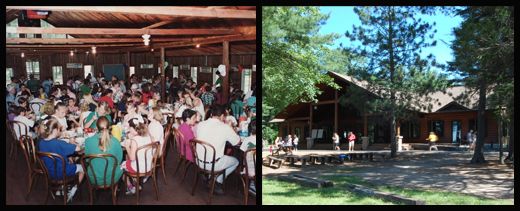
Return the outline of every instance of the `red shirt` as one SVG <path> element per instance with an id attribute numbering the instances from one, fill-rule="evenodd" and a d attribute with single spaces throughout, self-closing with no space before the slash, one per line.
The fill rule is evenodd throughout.
<path id="1" fill-rule="evenodd" d="M 350 142 L 355 140 L 356 138 L 356 136 L 352 133 L 353 134 L 349 135 L 348 139 L 349 141 Z"/>
<path id="2" fill-rule="evenodd" d="M 103 101 L 108 103 L 109 106 L 112 110 L 114 107 L 114 103 L 112 99 L 110 97 L 106 96 L 103 96 L 99 98 L 99 102 L 103 102 Z"/>
<path id="3" fill-rule="evenodd" d="M 150 100 L 152 97 L 152 93 L 149 93 L 143 92 L 142 97 L 142 102 L 146 105 L 148 105 L 149 98 Z"/>

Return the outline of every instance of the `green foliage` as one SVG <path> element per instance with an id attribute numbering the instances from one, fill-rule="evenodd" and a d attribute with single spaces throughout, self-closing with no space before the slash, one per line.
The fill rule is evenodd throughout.
<path id="1" fill-rule="evenodd" d="M 324 83 L 334 87 L 338 87 L 331 78 L 319 72 L 323 69 L 320 59 L 330 51 L 326 46 L 331 44 L 338 36 L 337 34 L 322 35 L 318 34 L 320 26 L 324 24 L 329 15 L 322 14 L 317 7 L 262 7 L 262 64 L 262 84 L 263 104 L 273 108 L 265 118 L 269 120 L 284 108 L 293 103 L 303 102 L 315 100 L 316 96 L 321 93 L 315 86 L 315 84 Z"/>
<path id="2" fill-rule="evenodd" d="M 381 113 L 388 117 L 394 115 L 398 118 L 406 118 L 410 113 L 410 109 L 429 109 L 434 102 L 426 96 L 432 92 L 446 89 L 449 84 L 445 75 L 439 74 L 429 69 L 432 67 L 443 67 L 435 63 L 435 58 L 431 55 L 425 59 L 421 58 L 419 53 L 422 48 L 434 46 L 436 42 L 435 40 L 428 42 L 425 37 L 433 38 L 434 31 L 433 26 L 415 17 L 417 13 L 434 13 L 434 9 L 417 7 L 358 7 L 354 9 L 362 22 L 362 26 L 354 27 L 352 32 L 348 31 L 344 34 L 353 41 L 361 41 L 363 46 L 351 50 L 367 58 L 367 65 L 361 68 L 356 68 L 351 72 L 355 77 L 367 81 L 369 91 L 375 94 L 376 98 L 358 106 L 369 112 Z M 355 90 L 349 97 L 363 99 L 367 94 Z M 353 101 L 361 102 L 355 99 Z"/>
<path id="3" fill-rule="evenodd" d="M 455 60 L 450 63 L 450 70 L 463 76 L 466 86 L 476 89 L 478 89 L 479 79 L 486 79 L 490 85 L 487 91 L 492 93 L 489 97 L 488 108 L 493 109 L 497 109 L 496 115 L 500 118 L 506 120 L 513 116 L 514 104 L 514 7 L 469 7 L 458 10 L 457 13 L 465 18 L 464 22 L 454 32 L 456 38 L 452 44 Z M 507 109 L 505 115 L 500 113 L 500 109 L 504 105 Z"/>

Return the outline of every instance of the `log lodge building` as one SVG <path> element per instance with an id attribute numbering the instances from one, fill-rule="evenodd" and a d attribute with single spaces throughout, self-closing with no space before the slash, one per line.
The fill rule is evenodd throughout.
<path id="1" fill-rule="evenodd" d="M 316 103 L 301 103 L 289 105 L 271 121 L 279 123 L 279 136 L 285 137 L 289 134 L 296 134 L 302 142 L 312 135 L 315 139 L 314 143 L 332 144 L 333 131 L 337 131 L 341 138 L 341 143 L 345 143 L 344 131 L 353 131 L 359 139 L 367 133 L 370 138 L 370 143 L 385 144 L 390 144 L 390 129 L 389 122 L 383 119 L 381 115 L 362 113 L 350 105 L 342 106 L 339 102 L 339 97 L 345 94 L 353 85 L 367 91 L 366 82 L 358 81 L 352 77 L 330 71 L 328 73 L 341 88 L 337 90 L 324 84 L 317 84 L 322 92 Z M 476 94 L 466 102 L 453 99 L 468 89 L 460 85 L 448 88 L 445 93 L 439 92 L 432 93 L 429 97 L 439 100 L 432 105 L 431 112 L 420 109 L 413 109 L 412 112 L 416 112 L 416 118 L 404 121 L 397 121 L 397 134 L 403 136 L 403 143 L 427 143 L 426 139 L 430 131 L 435 131 L 439 138 L 438 143 L 467 144 L 466 136 L 470 129 L 476 132 L 477 124 L 478 98 Z M 498 126 L 497 121 L 492 111 L 486 109 L 485 120 L 486 133 L 485 138 L 485 144 L 498 143 Z M 306 143 L 300 143 L 300 147 L 305 148 Z"/>

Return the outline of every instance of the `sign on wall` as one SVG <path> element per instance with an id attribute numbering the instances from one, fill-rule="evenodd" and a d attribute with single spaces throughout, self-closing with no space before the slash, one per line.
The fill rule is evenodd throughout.
<path id="1" fill-rule="evenodd" d="M 67 68 L 74 69 L 81 69 L 83 68 L 83 64 L 81 63 L 67 63 L 66 66 Z"/>

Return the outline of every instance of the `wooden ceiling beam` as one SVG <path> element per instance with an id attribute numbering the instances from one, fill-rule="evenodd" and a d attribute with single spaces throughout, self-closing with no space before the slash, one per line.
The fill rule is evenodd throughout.
<path id="1" fill-rule="evenodd" d="M 200 45 L 218 43 L 226 41 L 241 41 L 252 40 L 256 40 L 256 35 L 242 35 L 240 34 L 238 35 L 219 36 L 204 38 L 194 38 L 190 40 L 192 41 L 181 42 L 165 43 L 161 43 L 153 44 L 152 47 L 155 48 L 165 47 L 166 48 L 181 47 L 193 45 L 202 44 Z"/>
<path id="2" fill-rule="evenodd" d="M 156 35 L 215 35 L 232 34 L 236 33 L 234 29 L 133 29 L 111 28 L 51 28 L 29 27 L 6 27 L 6 33 L 16 33 L 23 34 L 27 33 L 32 34 L 73 34 L 104 35 L 108 34 L 129 35 L 141 35 L 145 34 Z"/>
<path id="3" fill-rule="evenodd" d="M 40 44 L 36 45 L 6 45 L 6 48 L 68 48 L 83 47 L 87 47 L 89 48 L 93 46 L 92 44 L 77 44 L 73 45 L 69 44 L 65 45 L 43 45 Z M 97 44 L 94 46 L 99 47 L 118 47 L 139 46 L 143 46 L 143 44 Z"/>
<path id="4" fill-rule="evenodd" d="M 162 21 L 151 25 L 143 28 L 141 29 L 150 29 L 159 27 L 165 25 L 169 24 L 175 21 L 171 20 L 165 20 L 167 21 Z"/>
<path id="5" fill-rule="evenodd" d="M 69 44 L 98 43 L 143 43 L 143 38 L 77 38 L 73 39 L 59 38 L 6 38 L 6 44 Z M 188 38 L 156 38 L 152 40 L 155 42 L 161 42 L 182 41 L 188 41 L 192 39 Z"/>
<path id="6" fill-rule="evenodd" d="M 252 19 L 256 19 L 256 10 L 241 10 L 233 9 L 211 8 L 192 7 L 174 6 L 101 6 L 7 6 L 6 9 L 29 10 L 46 10 L 55 11 L 78 12 L 91 12 L 114 13 L 140 14 L 147 15 L 156 15 L 179 16 L 197 17 L 216 18 L 229 18 Z"/>

